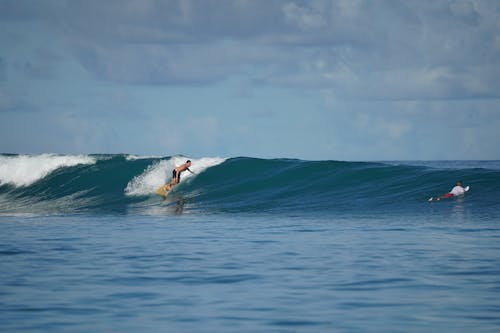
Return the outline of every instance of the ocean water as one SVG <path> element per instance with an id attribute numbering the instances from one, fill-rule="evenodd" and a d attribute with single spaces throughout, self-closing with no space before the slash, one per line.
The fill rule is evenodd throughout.
<path id="1" fill-rule="evenodd" d="M 4 155 L 0 159 L 0 331 L 7 332 L 500 332 L 500 161 L 379 162 L 308 161 L 285 159 L 225 158 L 192 159 L 194 175 L 183 173 L 182 181 L 164 201 L 153 192 L 169 178 L 173 167 L 184 162 L 187 157 L 145 157 L 129 155 Z M 465 196 L 431 203 L 426 199 L 448 192 L 458 179 L 472 188 Z"/>

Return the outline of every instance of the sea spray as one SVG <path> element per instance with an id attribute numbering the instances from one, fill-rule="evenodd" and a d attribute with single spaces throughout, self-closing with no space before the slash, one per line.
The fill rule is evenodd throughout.
<path id="1" fill-rule="evenodd" d="M 81 164 L 93 164 L 97 161 L 95 157 L 84 155 L 65 155 L 44 154 L 40 155 L 0 155 L 0 185 L 8 184 L 16 186 L 28 186 L 43 178 L 55 170 L 64 167 L 70 167 Z"/>
<path id="2" fill-rule="evenodd" d="M 141 174 L 133 178 L 127 185 L 125 189 L 125 194 L 129 196 L 142 196 L 151 195 L 159 187 L 171 181 L 172 174 L 172 170 L 178 166 L 186 162 L 189 158 L 181 156 L 175 156 L 165 160 L 156 161 L 151 165 Z M 223 158 L 207 158 L 195 159 L 191 159 L 192 163 L 190 169 L 195 175 L 199 174 L 208 168 L 222 163 L 226 160 Z M 187 181 L 194 175 L 187 171 L 182 174 L 181 182 Z"/>

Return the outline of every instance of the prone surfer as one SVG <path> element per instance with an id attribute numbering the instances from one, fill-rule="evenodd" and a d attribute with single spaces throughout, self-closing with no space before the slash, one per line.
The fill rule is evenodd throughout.
<path id="1" fill-rule="evenodd" d="M 437 198 L 436 199 L 437 200 L 446 199 L 462 195 L 467 191 L 469 190 L 469 186 L 468 186 L 464 188 L 462 182 L 463 181 L 458 181 L 456 185 L 456 186 L 453 187 L 451 191 Z M 434 198 L 431 197 L 428 201 L 432 201 L 435 199 Z"/>

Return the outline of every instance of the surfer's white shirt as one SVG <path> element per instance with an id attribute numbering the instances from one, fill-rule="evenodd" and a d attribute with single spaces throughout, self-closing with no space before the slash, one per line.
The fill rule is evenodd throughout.
<path id="1" fill-rule="evenodd" d="M 461 186 L 456 185 L 458 186 L 456 186 L 449 192 L 455 196 L 463 195 L 465 193 L 465 189 Z"/>

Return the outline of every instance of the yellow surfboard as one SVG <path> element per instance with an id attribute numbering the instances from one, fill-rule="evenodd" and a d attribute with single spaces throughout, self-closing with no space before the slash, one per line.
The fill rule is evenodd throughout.
<path id="1" fill-rule="evenodd" d="M 160 187 L 156 190 L 156 193 L 161 196 L 166 197 L 171 189 L 172 189 L 173 185 L 169 184 L 166 184 Z"/>

